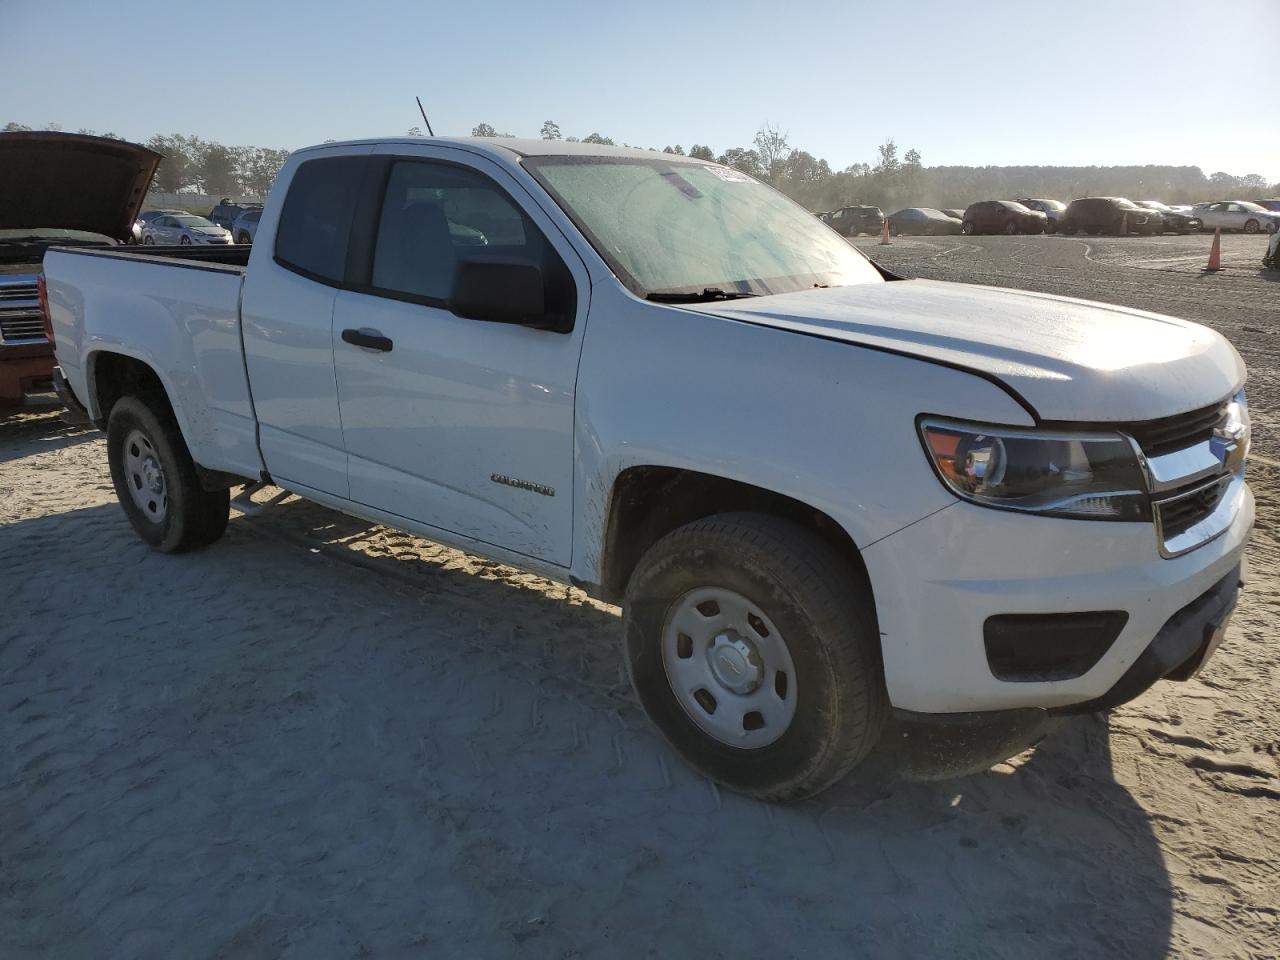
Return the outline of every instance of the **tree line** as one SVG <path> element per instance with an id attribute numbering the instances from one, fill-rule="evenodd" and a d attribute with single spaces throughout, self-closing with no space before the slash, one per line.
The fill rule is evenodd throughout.
<path id="1" fill-rule="evenodd" d="M 264 196 L 289 155 L 289 150 L 247 146 L 227 146 L 192 135 L 174 134 L 165 135 L 157 134 L 145 141 L 144 145 L 163 156 L 152 184 L 153 189 L 166 193 L 193 192 L 219 196 Z M 97 134 L 94 130 L 82 128 L 77 133 L 102 136 L 113 139 L 125 139 L 112 132 Z M 4 132 L 33 129 L 19 123 L 8 123 L 2 128 Z M 62 130 L 59 125 L 50 123 L 43 129 L 52 131 Z"/>
<path id="2" fill-rule="evenodd" d="M 1152 165 L 1112 166 L 924 166 L 920 152 L 910 148 L 901 153 L 893 137 L 880 144 L 872 163 L 857 162 L 837 171 L 827 161 L 791 144 L 788 133 L 768 122 L 759 129 L 751 145 L 732 147 L 718 153 L 706 144 L 693 144 L 687 151 L 679 144 L 662 147 L 662 152 L 715 161 L 766 181 L 811 210 L 823 211 L 856 204 L 876 205 L 890 212 L 906 206 L 963 207 L 978 200 L 1038 197 L 1068 200 L 1084 196 L 1124 196 L 1134 199 L 1158 199 L 1170 203 L 1280 196 L 1280 182 L 1271 185 L 1261 174 L 1235 175 L 1221 171 L 1206 175 L 1199 166 Z M 559 125 L 548 120 L 541 129 L 542 139 L 562 139 Z M 492 125 L 482 122 L 471 131 L 473 136 L 500 136 Z M 581 141 L 613 144 L 613 139 L 594 132 Z"/>
<path id="3" fill-rule="evenodd" d="M 769 183 L 811 210 L 824 211 L 855 204 L 877 205 L 889 212 L 906 206 L 963 207 L 976 200 L 1043 196 L 1067 201 L 1080 196 L 1125 196 L 1135 199 L 1158 199 L 1170 203 L 1280 196 L 1280 183 L 1270 184 L 1258 173 L 1239 176 L 1220 171 L 1206 175 L 1199 166 L 924 166 L 920 152 L 912 148 L 901 152 L 893 137 L 880 144 L 872 163 L 856 162 L 839 170 L 790 142 L 788 133 L 771 122 L 760 127 L 751 143 L 717 152 L 704 143 L 643 148 L 722 163 Z M 197 191 L 212 195 L 264 196 L 289 154 L 288 150 L 245 146 L 227 146 L 192 135 L 154 135 L 144 144 L 164 156 L 155 177 L 155 189 L 170 193 Z M 548 119 L 539 130 L 541 139 L 613 145 L 615 139 L 594 131 L 582 137 L 562 134 L 559 124 Z M 492 124 L 479 122 L 471 131 L 473 136 L 504 137 Z M 3 131 L 31 129 L 10 122 Z M 409 136 L 422 136 L 419 126 L 407 130 Z M 55 123 L 45 129 L 60 129 Z"/>

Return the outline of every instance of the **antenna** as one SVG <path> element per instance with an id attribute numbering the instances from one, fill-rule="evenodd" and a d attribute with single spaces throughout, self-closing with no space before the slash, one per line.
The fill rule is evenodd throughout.
<path id="1" fill-rule="evenodd" d="M 434 137 L 434 134 L 422 104 L 420 97 L 415 96 L 421 114 L 430 136 Z"/>

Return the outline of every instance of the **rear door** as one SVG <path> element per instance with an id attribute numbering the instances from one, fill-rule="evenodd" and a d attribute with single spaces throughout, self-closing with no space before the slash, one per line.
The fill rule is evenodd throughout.
<path id="1" fill-rule="evenodd" d="M 369 168 L 367 157 L 372 148 L 364 145 L 312 159 L 296 158 L 298 166 L 281 174 L 287 189 L 279 213 L 263 222 L 246 271 L 241 311 L 245 356 L 258 420 L 262 455 L 272 477 L 294 487 L 309 488 L 345 498 L 348 494 L 347 458 L 343 443 L 333 356 L 333 316 L 335 296 L 343 280 L 354 207 Z"/>
<path id="2" fill-rule="evenodd" d="M 367 229 L 370 247 L 362 264 L 353 261 L 347 287 L 336 295 L 333 332 L 343 434 L 349 459 L 350 497 L 361 504 L 478 541 L 567 567 L 572 542 L 574 394 L 589 288 L 584 267 L 568 243 L 516 179 L 492 161 L 445 147 L 388 146 Z M 534 262 L 557 281 L 576 321 L 568 334 L 462 318 L 448 307 L 456 264 L 465 259 Z M 381 336 L 380 349 L 347 340 Z"/>

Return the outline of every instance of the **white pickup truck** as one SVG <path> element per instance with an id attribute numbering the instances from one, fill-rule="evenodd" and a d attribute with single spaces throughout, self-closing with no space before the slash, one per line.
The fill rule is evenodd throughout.
<path id="1" fill-rule="evenodd" d="M 624 608 L 625 654 L 640 702 L 666 738 L 693 764 L 729 787 L 772 800 L 809 796 L 839 779 L 872 748 L 893 709 L 905 723 L 1107 709 L 1164 678 L 1187 679 L 1215 649 L 1234 606 L 1255 505 L 1243 474 L 1250 436 L 1241 358 L 1221 335 L 1190 322 L 1076 299 L 888 276 L 825 225 L 767 186 L 724 166 L 649 152 L 546 141 L 415 138 L 327 144 L 294 153 L 276 181 L 251 249 L 51 250 L 45 261 L 49 318 L 67 396 L 107 433 L 111 472 L 123 509 L 141 537 L 164 552 L 203 547 L 228 524 L 229 487 L 267 482 L 319 503 L 577 585 Z"/>

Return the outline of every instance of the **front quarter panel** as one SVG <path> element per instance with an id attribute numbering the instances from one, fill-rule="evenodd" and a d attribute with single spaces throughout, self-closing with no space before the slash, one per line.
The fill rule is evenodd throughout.
<path id="1" fill-rule="evenodd" d="M 762 487 L 806 503 L 839 522 L 860 549 L 956 501 L 934 476 L 916 434 L 915 419 L 920 412 L 1028 427 L 1032 418 L 1001 387 L 965 371 L 872 349 L 638 300 L 611 282 L 595 289 L 579 375 L 575 440 L 577 517 L 573 561 L 575 577 L 600 583 L 604 537 L 614 481 L 623 470 L 642 465 L 689 469 Z"/>

